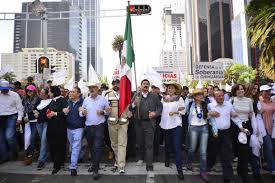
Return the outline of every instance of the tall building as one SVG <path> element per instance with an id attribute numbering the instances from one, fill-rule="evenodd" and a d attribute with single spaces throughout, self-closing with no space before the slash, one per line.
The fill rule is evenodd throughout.
<path id="1" fill-rule="evenodd" d="M 188 64 L 192 65 L 195 62 L 210 62 L 215 60 L 219 58 L 232 58 L 232 44 L 231 31 L 232 9 L 232 4 L 231 0 L 185 0 L 187 38 L 186 44 Z M 192 72 L 191 70 L 188 71 Z"/>
<path id="2" fill-rule="evenodd" d="M 248 18 L 245 11 L 246 6 L 248 5 L 251 0 L 242 0 L 244 1 L 233 0 L 233 18 L 231 22 L 232 28 L 232 35 L 233 55 L 233 59 L 237 62 L 235 63 L 244 64 L 248 66 L 255 66 L 255 50 L 256 52 L 256 60 L 257 58 L 258 60 L 257 55 L 260 55 L 259 50 L 252 49 L 250 46 L 250 41 L 247 37 L 246 33 L 248 26 Z"/>
<path id="3" fill-rule="evenodd" d="M 77 7 L 85 12 L 86 19 L 87 23 L 87 29 L 86 27 L 87 34 L 87 38 L 86 42 L 87 48 L 86 52 L 87 54 L 87 59 L 88 61 L 86 67 L 87 65 L 86 71 L 88 72 L 89 63 L 93 64 L 92 65 L 95 69 L 97 73 L 102 74 L 103 70 L 102 66 L 102 62 L 100 50 L 100 30 L 99 32 L 100 26 L 100 17 L 99 19 L 100 13 L 100 5 L 99 0 L 62 0 L 70 2 L 71 6 L 73 7 Z"/>
<path id="4" fill-rule="evenodd" d="M 187 77 L 187 65 L 185 53 L 186 52 L 185 47 L 185 40 L 186 42 L 185 35 L 186 30 L 185 32 L 184 10 L 184 6 L 178 0 L 178 2 L 169 6 L 164 8 L 163 16 L 162 21 L 163 19 L 163 34 L 164 42 L 161 54 L 161 66 L 164 67 L 170 67 L 179 68 Z"/>
<path id="5" fill-rule="evenodd" d="M 43 2 L 43 3 L 47 10 L 47 15 L 49 19 L 47 22 L 47 46 L 54 48 L 61 51 L 67 51 L 73 53 L 75 56 L 75 64 L 76 66 L 75 79 L 78 80 L 81 78 L 87 79 L 87 55 L 86 46 L 87 34 L 86 30 L 87 24 L 85 19 L 81 18 L 82 16 L 81 12 L 77 12 L 77 7 L 71 7 L 70 2 L 63 1 L 61 2 Z M 16 20 L 14 26 L 14 52 L 16 53 L 20 52 L 24 48 L 42 48 L 42 25 L 40 20 L 32 20 L 40 17 L 30 14 L 30 20 L 21 20 Z M 26 12 L 32 12 L 29 8 L 29 3 L 22 3 L 22 13 L 17 14 L 14 16 L 18 19 L 25 19 L 26 15 Z M 67 19 L 63 19 L 59 19 L 59 12 L 69 12 L 66 14 L 61 14 L 67 18 Z M 69 17 L 81 17 L 79 18 L 72 18 L 68 19 L 68 16 Z M 54 20 L 50 18 L 57 18 Z"/>
<path id="6" fill-rule="evenodd" d="M 43 48 L 24 48 L 23 47 L 22 52 L 14 53 L 2 53 L 2 67 L 4 67 L 8 65 L 12 67 L 16 75 L 16 79 L 19 80 L 35 75 L 37 72 L 37 59 L 42 56 L 44 56 L 44 52 Z M 47 56 L 49 59 L 50 63 L 50 67 L 55 65 L 55 70 L 57 71 L 65 69 L 67 72 L 66 78 L 67 80 L 71 78 L 75 73 L 75 61 L 74 56 L 73 54 L 66 51 L 60 51 L 53 48 L 48 48 L 47 51 Z"/>

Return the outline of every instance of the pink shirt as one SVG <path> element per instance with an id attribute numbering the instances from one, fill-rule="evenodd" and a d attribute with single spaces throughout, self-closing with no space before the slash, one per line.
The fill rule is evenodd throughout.
<path id="1" fill-rule="evenodd" d="M 262 114 L 265 127 L 269 135 L 273 134 L 272 133 L 273 125 L 273 115 L 275 111 L 275 103 L 273 102 L 267 103 L 262 101 L 261 104 L 261 109 L 265 110 L 264 111 Z"/>

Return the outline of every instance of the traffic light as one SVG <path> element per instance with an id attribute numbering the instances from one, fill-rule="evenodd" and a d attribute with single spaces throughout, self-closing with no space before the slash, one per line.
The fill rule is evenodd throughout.
<path id="1" fill-rule="evenodd" d="M 47 57 L 43 56 L 39 58 L 38 61 L 38 71 L 39 73 L 43 73 L 43 69 L 45 68 L 49 68 L 49 59 Z"/>
<path id="2" fill-rule="evenodd" d="M 150 14 L 151 12 L 151 7 L 148 5 L 129 5 L 129 8 L 130 14 L 134 14 L 138 15 L 145 14 Z"/>

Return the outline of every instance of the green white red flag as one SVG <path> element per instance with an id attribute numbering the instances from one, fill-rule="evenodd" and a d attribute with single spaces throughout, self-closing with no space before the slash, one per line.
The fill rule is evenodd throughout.
<path id="1" fill-rule="evenodd" d="M 131 92 L 132 72 L 132 66 L 134 62 L 135 57 L 133 48 L 132 29 L 131 22 L 131 18 L 129 10 L 129 6 L 128 5 L 127 12 L 126 26 L 125 28 L 124 41 L 122 54 L 126 59 L 126 63 L 122 63 L 121 68 L 120 90 L 119 110 L 119 117 L 123 113 L 131 102 Z"/>

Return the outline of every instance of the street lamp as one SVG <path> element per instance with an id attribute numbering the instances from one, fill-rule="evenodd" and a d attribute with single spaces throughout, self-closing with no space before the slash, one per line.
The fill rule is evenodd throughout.
<path id="1" fill-rule="evenodd" d="M 29 10 L 30 8 L 31 12 L 37 16 L 39 16 L 40 15 L 42 23 L 42 29 L 41 27 L 42 37 L 42 44 L 44 51 L 45 56 L 47 53 L 47 10 L 43 3 L 38 0 L 36 0 L 29 5 Z"/>

